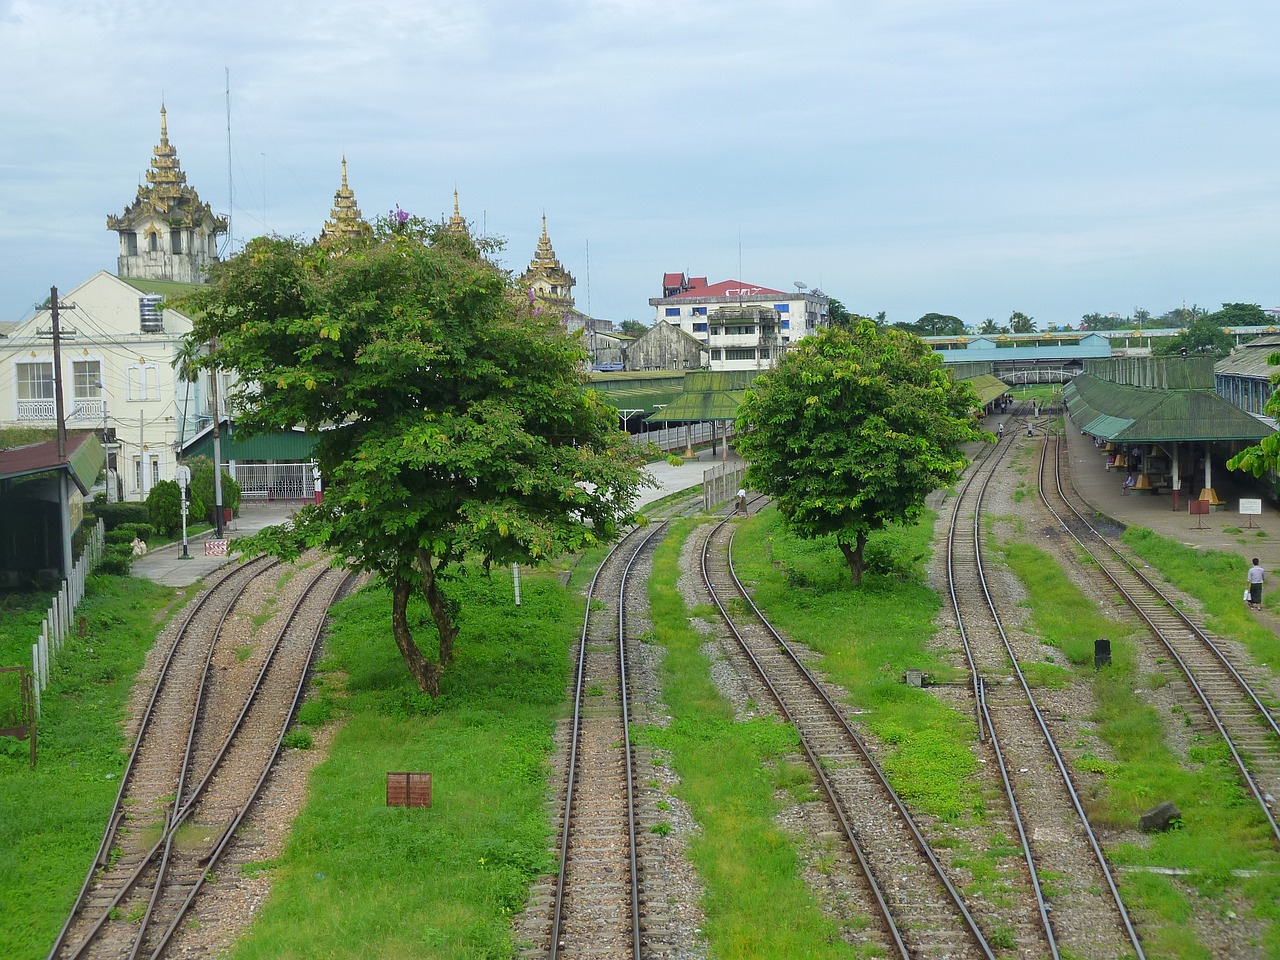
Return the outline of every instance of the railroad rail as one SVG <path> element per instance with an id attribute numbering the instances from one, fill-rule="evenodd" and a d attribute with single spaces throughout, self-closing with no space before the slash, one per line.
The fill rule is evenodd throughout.
<path id="1" fill-rule="evenodd" d="M 84 957 L 161 957 L 239 825 L 265 783 L 305 687 L 307 673 L 323 627 L 324 613 L 349 576 L 318 563 L 288 568 L 261 557 L 232 569 L 195 600 L 176 630 L 144 714 L 99 853 L 69 917 L 49 954 L 50 960 L 73 960 Z M 265 585 L 287 593 L 291 601 L 285 610 L 263 622 L 273 630 L 267 643 L 253 636 L 252 613 L 243 606 L 247 592 Z M 309 630 L 297 626 L 304 613 L 315 618 Z"/>
<path id="2" fill-rule="evenodd" d="M 725 518 L 709 534 L 702 551 L 703 580 L 731 634 L 752 665 L 784 718 L 795 726 L 814 775 L 839 822 L 841 833 L 865 881 L 884 949 L 902 958 L 934 956 L 995 958 L 995 954 L 970 911 L 907 808 L 844 715 L 790 645 L 775 631 L 739 580 L 732 565 L 732 527 Z M 739 604 L 729 605 L 736 599 L 744 600 L 748 614 L 738 615 Z"/>
<path id="3" fill-rule="evenodd" d="M 1127 951 L 1140 960 L 1145 955 L 1098 836 L 1094 830 L 1048 720 L 1022 670 L 1019 659 L 1036 651 L 1018 647 L 1006 631 L 987 576 L 981 527 L 984 499 L 1006 453 L 1018 441 L 1011 435 L 969 475 L 952 507 L 947 540 L 947 569 L 950 598 L 970 674 L 979 738 L 989 746 L 993 768 L 998 772 L 1032 890 L 1036 919 L 1043 945 L 1036 954 L 1060 958 L 1059 940 L 1066 941 L 1075 955 L 1088 956 L 1105 944 L 1115 956 Z M 1045 870 L 1069 882 L 1070 896 L 1059 898 L 1055 910 L 1046 901 L 1041 876 Z M 1026 824 L 1025 809 L 1036 809 L 1039 821 L 1050 821 L 1053 828 L 1037 833 Z M 1013 683 L 1002 682 L 1012 673 Z"/>
<path id="4" fill-rule="evenodd" d="M 1047 445 L 1040 460 L 1040 492 L 1046 508 L 1147 627 L 1162 656 L 1169 656 L 1208 722 L 1229 748 L 1239 776 L 1265 817 L 1274 843 L 1280 847 L 1280 828 L 1268 797 L 1280 797 L 1280 726 L 1264 699 L 1265 684 L 1258 667 L 1183 611 L 1129 556 L 1091 524 L 1083 511 L 1090 509 L 1064 488 L 1063 468 L 1066 446 L 1061 436 L 1055 445 L 1052 483 L 1046 477 Z"/>

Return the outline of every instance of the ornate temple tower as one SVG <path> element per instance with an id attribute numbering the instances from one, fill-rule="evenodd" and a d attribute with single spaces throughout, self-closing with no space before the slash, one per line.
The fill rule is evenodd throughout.
<path id="1" fill-rule="evenodd" d="M 456 236 L 470 238 L 469 230 L 465 220 L 460 214 L 458 192 L 455 187 L 454 194 L 454 199 L 453 214 L 446 225 L 446 229 L 449 234 Z"/>
<path id="2" fill-rule="evenodd" d="M 118 277 L 165 280 L 195 283 L 204 279 L 210 265 L 218 260 L 217 239 L 228 231 L 227 219 L 214 216 L 209 204 L 201 202 L 195 189 L 187 185 L 174 148 L 168 141 L 166 111 L 162 104 L 160 144 L 154 148 L 150 169 L 146 173 L 146 185 L 140 185 L 135 200 L 120 216 L 107 216 L 107 228 L 119 233 Z"/>
<path id="3" fill-rule="evenodd" d="M 356 204 L 354 193 L 348 185 L 347 170 L 347 163 L 344 155 L 341 162 L 341 185 L 335 193 L 329 221 L 325 223 L 320 236 L 321 240 L 337 240 L 372 235 L 372 228 L 363 218 L 360 210 Z"/>
<path id="4" fill-rule="evenodd" d="M 542 233 L 533 259 L 528 268 L 518 279 L 520 286 L 531 291 L 534 298 L 548 305 L 572 310 L 574 306 L 572 291 L 576 281 L 558 261 L 548 236 L 546 214 L 542 218 Z"/>

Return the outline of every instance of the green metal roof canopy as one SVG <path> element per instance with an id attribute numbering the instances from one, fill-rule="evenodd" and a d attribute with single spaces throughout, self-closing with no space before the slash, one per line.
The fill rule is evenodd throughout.
<path id="1" fill-rule="evenodd" d="M 1071 421 L 1085 433 L 1110 441 L 1141 442 L 1220 441 L 1236 440 L 1254 442 L 1272 434 L 1271 428 L 1207 389 L 1163 389 L 1120 384 L 1085 374 L 1074 379 L 1064 390 L 1064 398 Z"/>
<path id="2" fill-rule="evenodd" d="M 978 397 L 979 404 L 984 405 L 1001 396 L 1009 391 L 1009 386 L 1003 381 L 991 374 L 985 374 L 961 380 L 973 387 Z"/>
<path id="3" fill-rule="evenodd" d="M 742 371 L 690 372 L 685 379 L 685 391 L 662 410 L 647 417 L 647 422 L 691 423 L 735 419 L 746 390 L 760 374 L 755 371 Z"/>

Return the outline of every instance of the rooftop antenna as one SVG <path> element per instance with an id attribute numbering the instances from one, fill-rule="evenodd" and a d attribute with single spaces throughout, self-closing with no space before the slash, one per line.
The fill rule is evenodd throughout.
<path id="1" fill-rule="evenodd" d="M 591 305 L 590 259 L 589 248 L 589 238 L 586 241 L 586 251 L 585 255 L 586 269 L 587 314 L 588 318 L 592 316 Z"/>
<path id="2" fill-rule="evenodd" d="M 802 294 L 809 286 L 805 283 L 800 281 L 795 281 L 793 285 L 797 288 L 798 293 Z"/>

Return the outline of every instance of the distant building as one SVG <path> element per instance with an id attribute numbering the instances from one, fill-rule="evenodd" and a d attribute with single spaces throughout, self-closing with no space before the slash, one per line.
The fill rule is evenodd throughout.
<path id="1" fill-rule="evenodd" d="M 687 278 L 682 274 L 667 273 L 663 279 L 663 296 L 648 301 L 656 310 L 656 319 L 675 325 L 704 345 L 708 352 L 710 370 L 757 370 L 770 368 L 791 344 L 828 324 L 830 299 L 819 291 L 789 293 L 736 280 L 708 284 L 705 277 Z"/>
<path id="2" fill-rule="evenodd" d="M 709 350 L 703 342 L 685 331 L 678 325 L 659 320 L 626 347 L 625 371 L 674 370 L 695 370 L 705 368 L 709 362 Z"/>
<path id="3" fill-rule="evenodd" d="M 120 248 L 117 273 L 120 278 L 195 283 L 203 281 L 211 265 L 218 260 L 217 238 L 227 232 L 227 220 L 213 215 L 209 204 L 201 202 L 195 189 L 187 185 L 175 149 L 168 141 L 166 111 L 162 104 L 160 144 L 155 147 L 150 168 L 146 174 L 146 185 L 140 185 L 133 203 L 119 216 L 107 217 L 107 228 L 119 234 Z"/>

